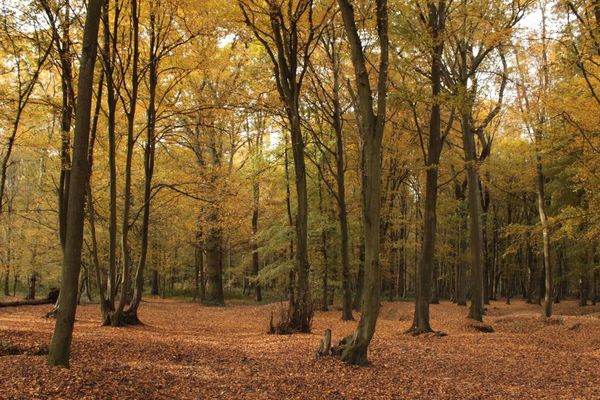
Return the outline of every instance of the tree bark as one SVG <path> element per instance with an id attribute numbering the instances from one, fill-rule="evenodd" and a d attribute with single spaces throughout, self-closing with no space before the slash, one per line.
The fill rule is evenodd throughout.
<path id="1" fill-rule="evenodd" d="M 151 6 L 150 15 L 150 59 L 148 72 L 149 78 L 149 94 L 147 114 L 146 141 L 144 152 L 144 188 L 140 254 L 134 281 L 132 301 L 126 313 L 128 323 L 139 323 L 138 309 L 142 299 L 144 284 L 144 277 L 148 248 L 152 183 L 154 169 L 156 113 L 155 102 L 158 77 L 158 61 L 156 55 L 156 43 L 154 6 Z M 129 128 L 134 130 L 136 104 L 138 95 L 139 25 L 138 0 L 131 0 L 131 7 L 133 30 L 133 51 L 132 84 L 130 107 L 128 115 L 130 119 Z"/>
<path id="2" fill-rule="evenodd" d="M 388 13 L 386 0 L 376 0 L 377 27 L 380 55 L 377 83 L 377 115 L 374 110 L 374 101 L 367 71 L 365 56 L 355 18 L 353 7 L 349 0 L 338 0 L 351 52 L 358 98 L 359 129 L 362 139 L 361 166 L 363 232 L 365 244 L 365 273 L 363 289 L 363 303 L 361 308 L 362 314 L 355 332 L 344 340 L 341 356 L 342 360 L 351 364 L 364 365 L 368 363 L 367 356 L 368 347 L 374 334 L 380 307 L 381 283 L 381 267 L 379 258 L 380 244 L 381 182 L 381 151 L 386 112 L 387 88 L 388 50 Z"/>
<path id="3" fill-rule="evenodd" d="M 108 140 L 109 174 L 109 233 L 108 278 L 108 301 L 112 310 L 114 308 L 117 286 L 117 282 L 116 278 L 117 272 L 116 260 L 117 250 L 117 183 L 116 160 L 116 139 L 115 135 L 116 123 L 116 114 L 117 96 L 115 93 L 114 68 L 116 60 L 117 42 L 117 30 L 119 15 L 119 8 L 115 6 L 115 12 L 113 28 L 111 33 L 109 4 L 109 0 L 105 0 L 103 10 L 104 47 L 102 52 L 103 60 L 104 72 L 106 79 L 108 113 L 107 118 Z"/>
<path id="4" fill-rule="evenodd" d="M 55 329 L 49 350 L 48 363 L 52 365 L 59 365 L 68 368 L 73 327 L 75 318 L 78 284 L 83 236 L 85 190 L 88 179 L 88 146 L 90 123 L 90 115 L 93 92 L 92 88 L 96 55 L 97 41 L 102 4 L 103 0 L 89 0 L 84 28 L 80 64 L 75 124 L 73 156 L 73 166 L 70 178 L 69 205 L 67 216 L 67 228 L 62 272 L 61 295 L 61 303 L 57 311 Z"/>
<path id="5" fill-rule="evenodd" d="M 466 112 L 461 114 L 461 120 L 463 143 L 467 176 L 467 182 L 468 188 L 467 199 L 469 211 L 470 223 L 470 254 L 471 276 L 471 303 L 469 311 L 469 317 L 478 321 L 483 321 L 483 243 L 481 221 L 481 205 L 480 201 L 478 168 L 476 158 L 474 134 L 472 130 L 470 113 Z"/>
<path id="6" fill-rule="evenodd" d="M 257 176 L 254 176 L 254 179 L 252 183 L 253 205 L 252 214 L 252 274 L 254 278 L 255 300 L 258 302 L 262 301 L 262 296 L 261 285 L 258 279 L 259 267 L 258 238 L 257 239 L 258 231 L 258 224 L 260 205 L 260 184 Z M 260 137 L 257 141 L 257 147 L 262 145 Z M 257 151 L 261 151 L 259 148 Z"/>

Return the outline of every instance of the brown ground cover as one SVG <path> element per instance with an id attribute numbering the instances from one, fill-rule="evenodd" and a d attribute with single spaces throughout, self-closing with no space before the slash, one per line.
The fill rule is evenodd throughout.
<path id="1" fill-rule="evenodd" d="M 413 304 L 407 302 L 385 303 L 370 353 L 371 366 L 364 368 L 347 366 L 333 358 L 314 359 L 314 354 L 325 328 L 332 328 L 334 341 L 353 331 L 354 323 L 340 321 L 340 311 L 316 312 L 313 334 L 276 336 L 266 334 L 269 314 L 279 305 L 229 305 L 224 308 L 207 308 L 199 305 L 151 298 L 142 305 L 140 314 L 145 326 L 121 328 L 101 327 L 97 305 L 85 305 L 78 308 L 71 369 L 51 368 L 45 364 L 45 356 L 37 355 L 51 337 L 53 321 L 42 318 L 50 305 L 0 309 L 0 399 L 345 399 L 600 399 L 600 306 L 579 307 L 573 302 L 563 302 L 555 306 L 556 316 L 549 320 L 540 318 L 540 307 L 516 300 L 510 305 L 495 301 L 489 306 L 486 321 L 495 328 L 494 334 L 475 331 L 466 317 L 466 308 L 447 303 L 431 306 L 432 326 L 449 334 L 443 338 L 431 335 L 415 337 L 404 334 L 411 321 Z M 26 354 L 9 355 L 16 347 Z"/>

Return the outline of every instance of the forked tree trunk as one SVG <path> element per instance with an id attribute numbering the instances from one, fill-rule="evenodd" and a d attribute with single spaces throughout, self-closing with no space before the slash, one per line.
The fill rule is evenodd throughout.
<path id="1" fill-rule="evenodd" d="M 90 115 L 93 92 L 92 88 L 100 17 L 103 0 L 89 0 L 84 28 L 80 64 L 74 138 L 73 159 L 73 166 L 70 178 L 69 205 L 67 216 L 67 228 L 62 273 L 61 296 L 61 302 L 56 314 L 56 322 L 51 344 L 49 350 L 48 363 L 52 365 L 60 365 L 68 368 L 73 328 L 75 316 L 83 234 L 84 216 L 84 201 L 86 186 L 88 179 L 88 147 L 90 123 Z"/>

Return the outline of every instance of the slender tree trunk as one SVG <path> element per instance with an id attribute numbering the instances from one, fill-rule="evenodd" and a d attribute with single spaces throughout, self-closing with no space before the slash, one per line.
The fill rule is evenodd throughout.
<path id="1" fill-rule="evenodd" d="M 328 244 L 327 231 L 327 226 L 322 226 L 321 231 L 321 252 L 323 259 L 323 268 L 321 278 L 322 282 L 321 311 L 329 311 L 329 288 L 328 283 L 329 277 L 329 260 L 327 248 Z M 323 198 L 321 178 L 321 173 L 318 177 L 319 212 L 323 221 L 326 218 L 323 205 Z M 323 166 L 319 166 L 320 170 Z"/>
<path id="2" fill-rule="evenodd" d="M 356 23 L 353 7 L 349 0 L 338 0 L 351 52 L 351 57 L 354 68 L 358 97 L 359 129 L 362 137 L 361 170 L 361 191 L 363 219 L 363 231 L 365 247 L 365 272 L 363 288 L 363 303 L 361 307 L 362 312 L 355 333 L 345 338 L 341 357 L 343 361 L 351 364 L 364 365 L 368 363 L 367 356 L 368 347 L 374 334 L 380 307 L 381 283 L 381 267 L 379 258 L 380 246 L 381 183 L 381 148 L 386 115 L 388 52 L 388 13 L 386 0 L 376 0 L 377 30 L 378 34 L 380 55 L 377 85 L 377 115 L 374 110 L 374 101 L 368 76 L 364 52 Z"/>
<path id="3" fill-rule="evenodd" d="M 445 11 L 445 1 L 440 1 L 438 5 L 430 0 L 429 5 L 429 25 L 434 45 L 431 51 L 431 86 L 433 103 L 431 107 L 428 148 L 426 163 L 427 170 L 426 175 L 425 207 L 423 231 L 422 256 L 418 265 L 416 284 L 415 311 L 412 329 L 413 335 L 432 331 L 429 320 L 429 304 L 432 298 L 431 293 L 432 274 L 434 267 L 434 262 L 437 221 L 437 205 L 439 162 L 442 148 L 441 127 L 441 110 L 439 97 L 441 90 L 441 67 L 443 47 L 440 37 L 444 29 Z"/>
<path id="4" fill-rule="evenodd" d="M 296 274 L 296 280 L 294 303 L 290 302 L 291 308 L 291 324 L 294 330 L 301 332 L 309 332 L 312 316 L 312 309 L 309 282 L 308 241 L 308 205 L 306 171 L 304 156 L 304 145 L 301 130 L 299 111 L 299 104 L 294 99 L 294 106 L 289 109 L 289 115 L 292 149 L 297 197 L 297 210 L 295 222 L 296 236 L 295 268 Z"/>
<path id="5" fill-rule="evenodd" d="M 104 73 L 106 78 L 108 117 L 107 115 L 108 139 L 109 175 L 109 233 L 108 278 L 108 300 L 110 304 L 110 308 L 114 309 L 117 286 L 117 282 L 116 278 L 117 272 L 116 260 L 117 254 L 117 183 L 116 160 L 116 112 L 117 98 L 115 92 L 114 73 L 114 69 L 117 45 L 117 32 L 119 7 L 115 8 L 114 24 L 112 33 L 110 28 L 109 1 L 105 0 L 104 3 L 103 15 L 104 43 L 103 55 Z"/>
<path id="6" fill-rule="evenodd" d="M 258 302 L 262 301 L 261 285 L 258 279 L 259 267 L 258 238 L 257 239 L 258 231 L 259 208 L 260 204 L 260 185 L 257 177 L 255 177 L 252 185 L 253 199 L 252 226 L 252 274 L 254 278 L 255 300 Z"/>
<path id="7" fill-rule="evenodd" d="M 149 96 L 147 112 L 146 143 L 144 154 L 144 198 L 141 235 L 140 255 L 135 275 L 132 300 L 127 313 L 128 323 L 139 323 L 138 310 L 143 295 L 144 281 L 144 273 L 147 259 L 151 204 L 152 180 L 154 171 L 156 114 L 155 103 L 158 75 L 158 61 L 156 55 L 156 43 L 154 21 L 154 7 L 151 7 L 150 18 L 150 63 L 148 72 L 149 78 Z M 133 131 L 135 122 L 135 114 L 138 92 L 139 29 L 138 0 L 131 0 L 133 31 L 133 43 L 132 90 L 129 114 L 131 120 L 129 126 Z"/>
<path id="8" fill-rule="evenodd" d="M 471 276 L 471 303 L 469 311 L 469 317 L 479 321 L 483 321 L 483 244 L 481 220 L 481 205 L 480 200 L 478 168 L 476 164 L 476 159 L 474 135 L 471 125 L 471 115 L 467 112 L 462 114 L 461 119 L 463 142 L 467 176 L 467 181 L 468 189 L 467 198 L 470 220 L 470 254 Z"/>
<path id="9" fill-rule="evenodd" d="M 73 328 L 75 318 L 78 284 L 83 236 L 85 190 L 88 179 L 88 146 L 90 123 L 90 115 L 93 93 L 92 89 L 96 56 L 97 41 L 102 5 L 102 0 L 89 0 L 84 28 L 80 65 L 75 125 L 73 156 L 73 166 L 70 179 L 69 202 L 67 217 L 67 230 L 62 271 L 61 296 L 61 303 L 57 311 L 55 329 L 49 350 L 48 363 L 52 365 L 60 365 L 68 368 Z"/>
<path id="10" fill-rule="evenodd" d="M 158 295 L 159 293 L 159 276 L 158 271 L 156 268 L 152 270 L 151 295 Z M 200 299 L 202 300 L 202 292 L 200 295 Z"/>
<path id="11" fill-rule="evenodd" d="M 334 42 L 331 47 L 330 57 L 333 65 L 333 127 L 335 132 L 336 142 L 336 176 L 337 194 L 338 212 L 340 232 L 340 247 L 342 267 L 342 320 L 346 321 L 355 319 L 352 314 L 352 294 L 350 273 L 349 242 L 349 236 L 348 217 L 346 200 L 344 142 L 343 137 L 342 114 L 342 108 L 340 102 L 340 68 L 338 51 Z"/>
<path id="12" fill-rule="evenodd" d="M 554 287 L 553 280 L 553 274 L 551 262 L 550 243 L 550 235 L 546 210 L 545 179 L 542 162 L 541 148 L 543 139 L 543 129 L 545 129 L 546 116 L 545 113 L 545 106 L 543 106 L 541 112 L 539 129 L 535 129 L 535 136 L 534 141 L 536 161 L 536 185 L 538 208 L 538 212 L 542 228 L 542 239 L 544 274 L 544 293 L 543 312 L 545 317 L 552 317 L 553 297 L 553 291 Z M 543 71 L 543 93 L 547 93 L 549 82 L 546 30 L 546 21 L 545 8 L 542 6 L 542 51 L 543 63 L 542 67 Z"/>
<path id="13" fill-rule="evenodd" d="M 364 281 L 365 263 L 365 243 L 364 239 L 361 234 L 359 249 L 359 261 L 357 277 L 356 284 L 356 289 L 354 293 L 353 304 L 353 309 L 360 312 L 362 309 L 363 297 L 362 297 Z"/>
<path id="14" fill-rule="evenodd" d="M 464 204 L 460 204 L 459 217 L 460 230 L 459 249 L 460 255 L 459 257 L 457 283 L 457 305 L 462 306 L 467 306 L 467 297 L 466 293 L 467 285 L 467 266 L 465 263 L 465 255 L 467 252 L 467 243 L 466 239 L 467 227 L 467 219 L 464 210 Z M 464 202 L 464 195 L 463 197 L 463 201 Z"/>

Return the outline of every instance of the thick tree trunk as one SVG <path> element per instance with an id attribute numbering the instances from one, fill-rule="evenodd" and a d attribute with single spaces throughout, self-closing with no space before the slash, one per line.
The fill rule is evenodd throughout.
<path id="1" fill-rule="evenodd" d="M 67 217 L 67 227 L 63 265 L 62 269 L 61 302 L 56 315 L 56 324 L 49 351 L 48 362 L 52 365 L 60 365 L 68 368 L 73 327 L 75 318 L 78 284 L 83 236 L 84 212 L 84 201 L 86 186 L 88 179 L 88 146 L 90 123 L 90 115 L 93 92 L 92 88 L 96 55 L 97 40 L 103 0 L 89 0 L 84 28 L 80 65 L 75 125 L 73 156 L 73 166 L 70 179 L 69 202 Z"/>

